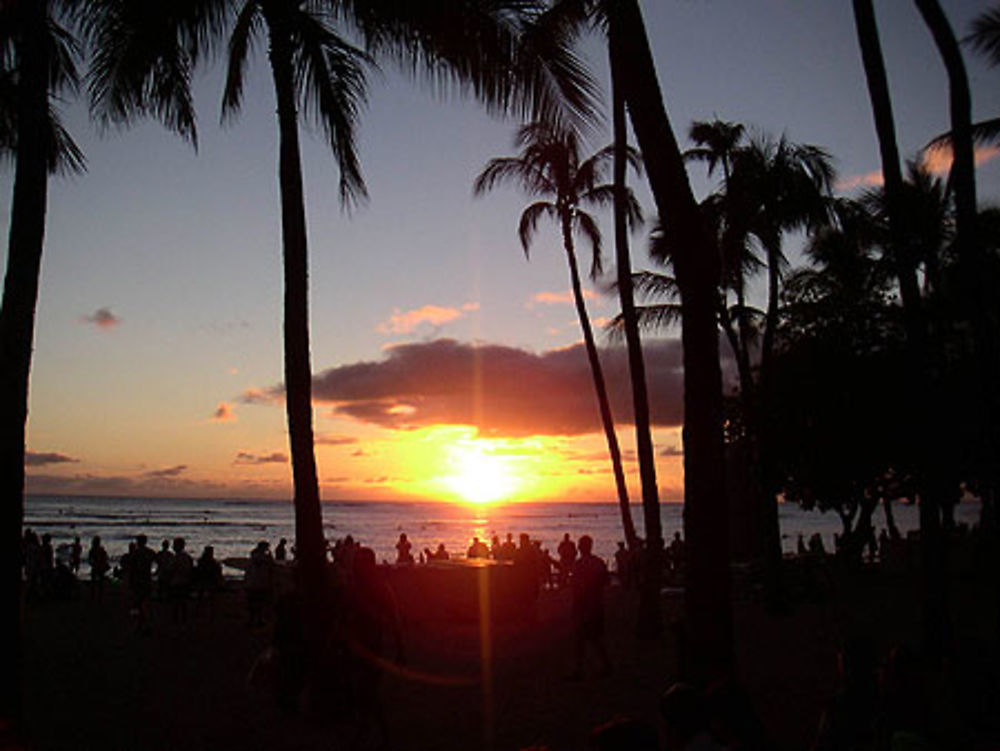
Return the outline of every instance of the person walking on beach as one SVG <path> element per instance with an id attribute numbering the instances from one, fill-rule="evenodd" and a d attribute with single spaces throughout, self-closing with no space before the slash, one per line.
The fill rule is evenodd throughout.
<path id="1" fill-rule="evenodd" d="M 582 679 L 587 645 L 592 644 L 601 664 L 599 673 L 602 677 L 612 672 L 605 641 L 604 589 L 609 579 L 606 563 L 592 554 L 593 540 L 588 534 L 579 538 L 579 559 L 573 564 L 571 584 L 572 588 L 572 610 L 575 628 L 574 667 L 569 679 L 576 680 Z"/>
<path id="2" fill-rule="evenodd" d="M 563 538 L 557 548 L 557 553 L 559 557 L 559 585 L 561 589 L 567 585 L 575 561 L 577 556 L 577 547 L 571 539 L 569 533 L 565 533 Z"/>
<path id="3" fill-rule="evenodd" d="M 91 598 L 100 602 L 103 598 L 105 575 L 110 567 L 108 553 L 102 545 L 100 536 L 94 536 L 88 554 L 88 563 L 90 568 Z"/>
<path id="4" fill-rule="evenodd" d="M 140 634 L 147 634 L 150 630 L 148 614 L 148 601 L 152 592 L 152 570 L 156 555 L 152 550 L 147 547 L 147 538 L 145 534 L 139 534 L 136 539 L 135 548 L 130 551 L 128 564 L 125 568 L 125 576 L 131 599 L 130 606 L 130 615 L 135 619 L 135 633 Z"/>
<path id="5" fill-rule="evenodd" d="M 70 549 L 70 570 L 74 576 L 74 577 L 78 575 L 82 559 L 82 546 L 79 536 L 75 536 Z"/>

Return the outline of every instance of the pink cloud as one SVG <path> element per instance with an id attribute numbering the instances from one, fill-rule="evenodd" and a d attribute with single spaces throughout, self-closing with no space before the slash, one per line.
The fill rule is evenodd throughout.
<path id="1" fill-rule="evenodd" d="M 80 322 L 85 323 L 92 324 L 103 330 L 111 330 L 121 323 L 122 319 L 117 316 L 107 307 L 102 307 L 97 310 L 91 315 L 81 317 Z"/>
<path id="2" fill-rule="evenodd" d="M 877 170 L 861 175 L 855 175 L 838 180 L 835 187 L 840 191 L 849 191 L 861 187 L 875 187 L 883 185 L 883 178 L 881 170 Z"/>
<path id="3" fill-rule="evenodd" d="M 539 305 L 555 305 L 574 304 L 574 298 L 571 290 L 559 291 L 561 292 L 545 291 L 534 294 L 528 304 L 529 308 Z M 593 290 L 585 289 L 582 294 L 586 300 L 595 300 L 599 297 Z"/>
<path id="4" fill-rule="evenodd" d="M 386 321 L 376 326 L 376 331 L 383 334 L 405 334 L 411 332 L 422 324 L 438 327 L 464 317 L 466 313 L 479 310 L 479 303 L 470 302 L 458 307 L 446 307 L 430 304 L 408 311 L 395 310 L 391 317 Z"/>
<path id="5" fill-rule="evenodd" d="M 220 402 L 211 419 L 214 422 L 235 422 L 237 417 L 231 405 L 225 402 Z"/>
<path id="6" fill-rule="evenodd" d="M 950 171 L 953 160 L 953 150 L 948 144 L 939 148 L 928 149 L 923 153 L 922 166 L 930 172 L 936 175 L 945 175 Z M 1000 156 L 1000 147 L 989 145 L 975 148 L 974 159 L 976 166 L 980 166 Z"/>

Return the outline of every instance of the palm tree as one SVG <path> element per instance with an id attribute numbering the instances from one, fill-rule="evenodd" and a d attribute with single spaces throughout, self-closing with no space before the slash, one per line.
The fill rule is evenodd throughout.
<path id="1" fill-rule="evenodd" d="M 606 149 L 582 161 L 577 138 L 572 132 L 560 132 L 549 124 L 537 122 L 520 127 L 515 140 L 521 151 L 518 157 L 493 158 L 475 180 L 473 192 L 479 197 L 503 182 L 515 182 L 528 194 L 541 199 L 528 206 L 521 215 L 518 233 L 526 258 L 540 218 L 548 217 L 559 223 L 570 273 L 571 287 L 594 383 L 599 409 L 611 459 L 625 536 L 630 549 L 636 549 L 636 537 L 631 515 L 627 486 L 603 373 L 585 301 L 578 268 L 574 237 L 578 231 L 590 242 L 592 251 L 590 273 L 592 280 L 601 273 L 601 235 L 596 220 L 582 208 L 587 205 L 605 205 L 614 201 L 615 188 L 602 182 L 608 161 L 613 157 L 613 149 Z M 633 195 L 629 195 L 629 216 L 634 223 L 642 217 Z M 634 167 L 638 168 L 638 156 L 630 150 L 629 157 Z"/>
<path id="2" fill-rule="evenodd" d="M 234 116 L 241 103 L 246 64 L 256 42 L 265 34 L 278 109 L 279 158 L 285 298 L 284 321 L 286 406 L 293 473 L 297 549 L 305 588 L 318 591 L 325 555 L 312 429 L 308 318 L 308 249 L 298 134 L 300 109 L 323 131 L 340 168 L 340 196 L 346 205 L 366 197 L 354 141 L 358 111 L 365 97 L 365 70 L 374 54 L 395 58 L 414 71 L 426 70 L 430 81 L 469 90 L 494 111 L 543 114 L 552 121 L 578 121 L 591 114 L 593 87 L 581 64 L 570 54 L 560 34 L 545 26 L 537 3 L 520 0 L 449 0 L 430 4 L 400 3 L 394 0 L 242 0 L 229 39 L 229 62 L 223 104 L 223 119 Z M 94 0 L 88 26 L 102 54 L 90 90 L 100 114 L 123 123 L 150 111 L 169 123 L 179 117 L 194 133 L 188 85 L 194 64 L 222 38 L 232 3 L 228 0 L 164 0 L 127 4 L 117 0 Z M 352 27 L 365 39 L 369 54 L 353 46 L 338 32 L 337 21 Z M 166 91 L 169 105 L 156 98 Z"/>
<path id="3" fill-rule="evenodd" d="M 0 2 L 0 158 L 13 160 L 14 180 L 3 296 L 0 312 L 0 518 L 0 669 L 5 677 L 0 682 L 0 722 L 9 721 L 16 729 L 21 715 L 20 592 L 20 538 L 24 507 L 25 432 L 33 338 L 46 221 L 48 178 L 53 172 L 83 170 L 83 156 L 61 124 L 53 102 L 77 89 L 77 43 L 65 26 L 64 8 L 53 2 L 39 0 L 35 2 Z"/>
<path id="4" fill-rule="evenodd" d="M 675 259 L 675 270 L 682 301 L 685 390 L 684 402 L 685 534 L 687 545 L 687 576 L 685 599 L 690 678 L 703 683 L 730 674 L 734 668 L 733 631 L 722 421 L 722 378 L 718 354 L 717 291 L 720 272 L 716 242 L 706 225 L 691 190 L 683 159 L 666 112 L 641 13 L 637 0 L 603 3 L 611 36 L 624 42 L 614 46 L 617 76 L 642 156 L 660 219 L 677 233 L 683 249 Z M 647 542 L 655 565 L 662 543 L 658 507 L 645 509 Z"/>

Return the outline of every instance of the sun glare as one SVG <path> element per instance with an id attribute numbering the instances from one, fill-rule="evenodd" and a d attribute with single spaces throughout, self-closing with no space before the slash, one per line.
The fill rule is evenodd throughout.
<path id="1" fill-rule="evenodd" d="M 487 504 L 508 498 L 515 490 L 516 483 L 504 457 L 493 454 L 485 447 L 475 444 L 460 444 L 452 447 L 449 465 L 451 472 L 443 478 L 444 484 L 462 500 L 475 504 Z"/>

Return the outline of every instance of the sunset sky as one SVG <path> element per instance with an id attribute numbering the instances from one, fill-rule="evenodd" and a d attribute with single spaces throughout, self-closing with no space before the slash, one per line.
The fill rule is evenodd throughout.
<path id="1" fill-rule="evenodd" d="M 338 208 L 336 164 L 318 138 L 303 137 L 311 264 L 315 424 L 322 496 L 326 499 L 613 500 L 614 489 L 557 234 L 544 226 L 526 263 L 515 230 L 526 199 L 510 188 L 473 200 L 471 183 L 488 158 L 511 154 L 515 123 L 489 119 L 475 103 L 435 95 L 399 76 L 388 64 L 370 80 L 370 102 L 361 119 L 360 151 L 371 201 L 348 216 Z M 65 106 L 65 121 L 89 159 L 86 175 L 52 181 L 33 363 L 29 427 L 28 492 L 175 496 L 289 497 L 290 475 L 281 390 L 281 279 L 274 101 L 264 55 L 257 54 L 240 120 L 224 128 L 217 125 L 222 78 L 218 66 L 197 82 L 201 142 L 198 153 L 156 124 L 98 134 L 80 103 Z M 691 120 L 719 117 L 827 148 L 835 158 L 843 192 L 878 180 L 878 154 L 849 2 L 793 2 L 783 0 L 649 0 L 642 4 L 670 117 L 681 141 Z M 908 156 L 947 127 L 947 79 L 914 4 L 897 0 L 878 7 L 901 149 Z M 682 497 L 680 437 L 682 379 L 679 341 L 665 338 L 646 342 L 662 498 Z M 616 349 L 605 357 L 621 439 L 635 470 L 624 355 Z M 977 118 L 1000 115 L 1000 73 L 967 54 Z M 986 151 L 978 171 L 981 204 L 1000 201 L 1000 157 Z M 959 34 L 986 5 L 980 0 L 942 2 Z M 589 310 L 596 322 L 615 316 L 616 302 L 592 285 Z M 6 238 L 12 170 L 0 171 L 0 226 Z M 598 42 L 584 48 L 600 81 L 608 76 Z M 644 231 L 634 236 L 634 266 L 647 268 Z M 702 196 L 712 187 L 693 165 L 694 187 Z M 648 192 L 639 187 L 640 200 L 651 214 Z M 601 148 L 611 137 L 603 134 L 591 146 Z"/>

